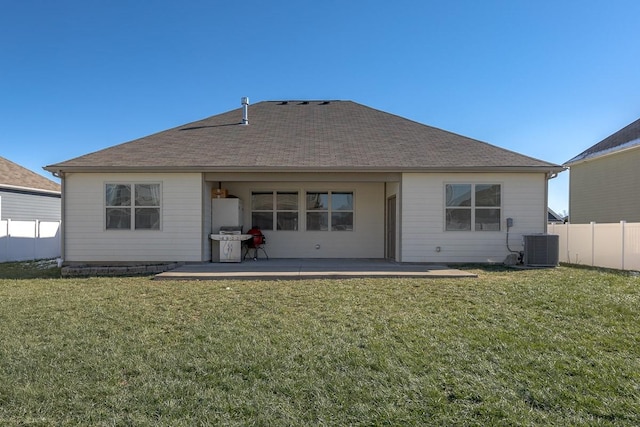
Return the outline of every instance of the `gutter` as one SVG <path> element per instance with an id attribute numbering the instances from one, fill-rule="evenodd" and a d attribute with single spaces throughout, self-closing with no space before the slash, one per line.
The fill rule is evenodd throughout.
<path id="1" fill-rule="evenodd" d="M 545 176 L 545 182 L 544 205 L 544 212 L 543 231 L 545 235 L 548 231 L 548 211 L 547 213 L 548 207 L 548 200 L 549 196 L 548 181 L 557 177 L 559 173 L 555 172 L 548 172 Z"/>
<path id="2" fill-rule="evenodd" d="M 46 194 L 54 196 L 60 196 L 61 191 L 49 190 L 29 187 L 17 186 L 5 184 L 0 184 L 0 189 L 12 190 L 16 192 L 36 193 L 41 194 Z"/>
<path id="3" fill-rule="evenodd" d="M 584 155 L 581 154 L 571 159 L 564 163 L 564 166 L 571 166 L 598 158 L 620 153 L 636 148 L 640 145 L 640 138 L 638 138 L 618 146 L 607 149 L 602 150 Z"/>
<path id="4" fill-rule="evenodd" d="M 354 172 L 363 173 L 465 173 L 518 172 L 539 173 L 558 173 L 567 169 L 563 166 L 550 164 L 543 166 L 508 166 L 486 167 L 479 166 L 463 167 L 386 167 L 352 166 L 326 167 L 322 166 L 302 168 L 298 166 L 204 166 L 200 165 L 194 166 L 100 166 L 71 166 L 63 168 L 53 166 L 43 168 L 59 178 L 61 174 L 74 172 L 91 173 L 101 172 L 106 173 L 133 173 L 150 172 L 155 173 L 164 172 L 174 173 L 185 172 L 199 173 L 218 172 L 260 172 L 264 173 L 271 172 L 280 172 L 289 173 L 293 172 L 310 173 Z"/>

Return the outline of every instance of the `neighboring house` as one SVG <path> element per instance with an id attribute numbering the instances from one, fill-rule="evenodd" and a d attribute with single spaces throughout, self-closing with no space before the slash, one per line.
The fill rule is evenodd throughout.
<path id="1" fill-rule="evenodd" d="M 60 226 L 61 212 L 61 185 L 4 158 L 0 157 L 0 262 L 55 258 L 60 256 L 61 252 L 60 244 L 61 240 Z"/>
<path id="2" fill-rule="evenodd" d="M 0 220 L 28 220 L 59 221 L 61 217 L 61 189 L 59 184 L 4 158 L 0 156 Z"/>
<path id="3" fill-rule="evenodd" d="M 636 195 L 640 184 L 640 123 L 639 119 L 594 145 L 565 163 L 570 170 L 569 210 L 571 223 L 588 223 L 593 221 L 600 223 L 612 223 L 624 220 L 628 222 L 640 222 L 640 198 Z"/>
<path id="4" fill-rule="evenodd" d="M 267 101 L 237 109 L 106 149 L 45 167 L 63 181 L 63 256 L 66 264 L 175 261 L 204 262 L 213 257 L 208 235 L 219 230 L 212 230 L 211 197 L 219 188 L 244 201 L 244 230 L 259 224 L 266 238 L 270 258 L 389 258 L 401 262 L 502 262 L 509 253 L 506 243 L 507 236 L 512 249 L 522 249 L 522 235 L 547 231 L 547 181 L 563 170 L 561 166 L 536 159 L 348 101 Z M 514 219 L 507 231 L 506 219 Z"/>
<path id="5" fill-rule="evenodd" d="M 558 214 L 550 208 L 548 208 L 547 219 L 548 223 L 563 223 L 565 222 L 565 218 Z"/>

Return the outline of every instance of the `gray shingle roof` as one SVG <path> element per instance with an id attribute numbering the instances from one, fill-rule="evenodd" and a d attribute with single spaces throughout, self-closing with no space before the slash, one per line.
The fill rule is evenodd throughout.
<path id="1" fill-rule="evenodd" d="M 43 190 L 49 192 L 60 192 L 61 190 L 60 184 L 52 181 L 5 158 L 0 157 L 0 187 L 16 187 L 31 190 Z"/>
<path id="2" fill-rule="evenodd" d="M 242 125 L 242 108 L 237 109 L 50 166 L 46 170 L 127 170 L 134 169 L 199 170 L 204 171 L 227 170 L 288 170 L 311 171 L 334 170 L 383 170 L 387 171 L 420 170 L 459 170 L 472 168 L 491 169 L 524 169 L 533 168 L 559 171 L 560 166 L 529 157 L 482 142 L 425 125 L 349 101 L 265 101 L 248 106 L 249 125 Z"/>
<path id="3" fill-rule="evenodd" d="M 640 118 L 632 123 L 587 149 L 570 160 L 566 162 L 567 165 L 591 158 L 592 158 L 611 153 L 636 146 L 640 146 Z"/>

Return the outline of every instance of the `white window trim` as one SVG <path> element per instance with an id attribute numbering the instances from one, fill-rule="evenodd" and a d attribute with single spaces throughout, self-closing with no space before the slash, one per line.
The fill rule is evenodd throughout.
<path id="1" fill-rule="evenodd" d="M 304 232 L 335 232 L 339 233 L 344 232 L 356 232 L 356 191 L 352 190 L 323 190 L 312 189 L 308 190 L 304 190 L 303 196 L 304 208 Z M 308 230 L 306 221 L 308 212 L 326 212 L 328 216 L 327 230 Z M 351 212 L 353 220 L 351 230 L 332 230 L 331 217 L 333 212 L 339 213 L 340 212 Z M 328 210 L 307 210 L 307 193 L 326 193 L 328 196 Z M 350 193 L 352 197 L 352 210 L 333 210 L 331 195 L 334 193 Z"/>
<path id="2" fill-rule="evenodd" d="M 474 182 L 462 181 L 464 182 L 445 182 L 443 186 L 443 199 L 444 203 L 443 216 L 443 231 L 456 233 L 465 232 L 480 233 L 503 232 L 503 224 L 504 187 L 504 183 L 500 182 L 488 182 L 484 181 Z M 500 185 L 500 206 L 490 207 L 476 207 L 475 204 L 476 193 L 475 189 L 477 185 Z M 471 206 L 467 207 L 463 206 L 459 207 L 452 206 L 452 207 L 447 206 L 447 196 L 446 191 L 447 185 L 471 185 Z M 447 209 L 471 209 L 471 230 L 447 230 Z M 475 227 L 476 209 L 500 209 L 500 218 L 498 230 L 476 230 Z"/>
<path id="3" fill-rule="evenodd" d="M 272 193 L 272 204 L 273 208 L 271 210 L 253 209 L 252 204 L 250 207 L 250 219 L 253 223 L 253 212 L 269 212 L 273 214 L 272 221 L 272 228 L 264 231 L 285 232 L 297 232 L 301 230 L 301 223 L 302 225 L 301 214 L 302 210 L 300 208 L 301 198 L 299 189 L 287 190 L 288 189 L 268 190 L 255 189 L 257 190 L 251 190 L 251 199 L 255 193 L 263 194 Z M 296 212 L 298 215 L 298 230 L 277 230 L 277 216 L 278 212 Z M 297 200 L 298 210 L 289 210 L 277 209 L 277 193 L 295 193 L 297 196 Z"/>
<path id="4" fill-rule="evenodd" d="M 163 208 L 164 196 L 162 182 L 156 181 L 104 181 L 102 187 L 102 197 L 103 207 L 102 211 L 103 217 L 102 223 L 103 231 L 110 232 L 158 232 L 163 230 Z M 131 196 L 132 202 L 131 206 L 125 207 L 118 206 L 117 208 L 129 208 L 131 211 L 131 224 L 129 229 L 108 229 L 106 225 L 107 221 L 106 210 L 111 206 L 107 206 L 106 201 L 106 186 L 111 184 L 116 185 L 130 185 L 132 193 Z M 158 208 L 160 216 L 159 225 L 159 229 L 135 229 L 135 185 L 142 185 L 157 184 L 160 188 L 160 206 L 141 206 L 145 208 Z"/>
<path id="5" fill-rule="evenodd" d="M 344 189 L 336 189 L 330 190 L 313 188 L 283 189 L 274 190 L 257 188 L 250 190 L 250 198 L 255 193 L 260 193 L 264 194 L 271 193 L 273 196 L 273 210 L 254 210 L 252 204 L 250 207 L 250 221 L 253 217 L 253 212 L 273 212 L 273 230 L 264 230 L 270 232 L 306 232 L 352 232 L 356 231 L 356 191 L 352 189 L 342 190 Z M 277 193 L 297 193 L 298 197 L 298 230 L 277 230 L 277 212 L 295 212 L 292 210 L 277 210 Z M 352 213 L 353 221 L 351 230 L 331 230 L 331 212 L 348 212 Z M 307 212 L 327 212 L 329 221 L 327 230 L 307 230 Z M 308 193 L 326 193 L 328 196 L 329 210 L 307 210 L 306 199 Z M 331 193 L 350 193 L 352 196 L 352 201 L 353 205 L 351 210 L 333 210 L 331 204 Z"/>

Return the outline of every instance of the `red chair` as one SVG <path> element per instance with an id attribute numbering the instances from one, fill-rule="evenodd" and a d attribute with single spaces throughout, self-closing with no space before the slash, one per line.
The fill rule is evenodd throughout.
<path id="1" fill-rule="evenodd" d="M 253 235 L 253 237 L 245 241 L 245 253 L 243 258 L 245 260 L 251 249 L 253 249 L 253 259 L 256 260 L 258 259 L 258 251 L 261 249 L 268 261 L 269 258 L 264 247 L 266 243 L 266 239 L 264 235 L 258 227 L 253 227 L 246 233 Z"/>

